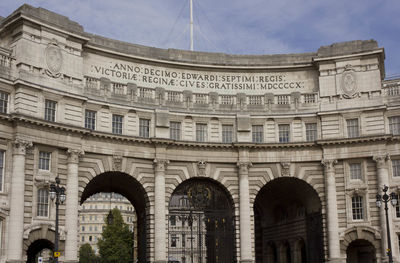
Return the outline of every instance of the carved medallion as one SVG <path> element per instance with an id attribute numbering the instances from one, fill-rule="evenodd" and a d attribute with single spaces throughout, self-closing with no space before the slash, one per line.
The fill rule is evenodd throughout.
<path id="1" fill-rule="evenodd" d="M 61 49 L 57 44 L 58 43 L 51 43 L 46 47 L 45 52 L 45 58 L 46 64 L 48 69 L 46 69 L 46 73 L 50 76 L 57 78 L 61 76 L 60 70 L 61 70 L 63 60 L 62 56 Z"/>
<path id="2" fill-rule="evenodd" d="M 343 72 L 342 79 L 342 83 L 343 97 L 347 98 L 351 98 L 355 97 L 358 93 L 358 89 L 357 85 L 356 76 L 353 68 L 349 65 L 348 64 L 345 68 L 345 71 Z"/>
<path id="3" fill-rule="evenodd" d="M 209 188 L 202 184 L 197 184 L 191 187 L 190 187 L 187 193 L 190 203 L 196 208 L 203 208 L 207 206 L 211 198 L 211 191 Z"/>

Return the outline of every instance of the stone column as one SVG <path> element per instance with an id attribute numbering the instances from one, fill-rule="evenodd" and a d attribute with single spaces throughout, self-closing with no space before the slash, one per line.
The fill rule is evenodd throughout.
<path id="1" fill-rule="evenodd" d="M 79 202 L 78 197 L 79 193 L 78 178 L 78 170 L 79 156 L 83 154 L 83 150 L 73 149 L 68 149 L 67 177 L 66 194 L 66 212 L 65 227 L 66 231 L 65 252 L 65 262 L 78 262 L 78 210 Z"/>
<path id="2" fill-rule="evenodd" d="M 239 208 L 240 230 L 240 262 L 244 263 L 253 262 L 252 257 L 251 227 L 250 209 L 249 186 L 248 174 L 248 170 L 251 165 L 251 162 L 240 162 L 237 164 L 239 168 Z"/>
<path id="3" fill-rule="evenodd" d="M 26 149 L 32 146 L 32 142 L 19 139 L 15 139 L 14 145 L 12 163 L 12 177 L 10 193 L 10 205 L 9 224 L 7 258 L 7 262 L 13 262 L 18 263 L 22 262 L 23 250 L 24 215 L 24 205 L 25 183 L 25 161 Z"/>
<path id="4" fill-rule="evenodd" d="M 326 197 L 327 215 L 326 219 L 327 221 L 328 243 L 328 250 L 329 254 L 328 258 L 329 262 L 340 262 L 340 251 L 339 230 L 338 221 L 337 202 L 337 198 L 335 178 L 335 170 L 334 166 L 337 162 L 337 160 L 331 160 L 325 159 L 321 163 L 325 166 L 325 177 Z"/>
<path id="5" fill-rule="evenodd" d="M 155 263 L 166 263 L 167 258 L 166 247 L 166 220 L 165 205 L 166 207 L 165 198 L 165 168 L 168 163 L 168 160 L 162 159 L 154 159 L 155 179 L 155 203 L 154 212 L 155 216 L 154 237 L 155 243 L 154 247 L 155 251 Z"/>
<path id="6" fill-rule="evenodd" d="M 376 162 L 377 166 L 378 191 L 378 194 L 382 195 L 383 193 L 382 189 L 384 185 L 389 186 L 389 175 L 388 171 L 387 162 L 390 159 L 388 154 L 380 154 L 382 155 L 377 155 L 372 158 Z M 382 254 L 383 260 L 387 260 L 388 258 L 386 253 L 388 248 L 387 235 L 386 215 L 385 213 L 384 204 L 379 210 L 381 226 L 381 234 Z M 388 203 L 389 226 L 390 230 L 392 247 L 392 255 L 395 262 L 398 255 L 397 250 L 395 247 L 393 240 L 397 237 L 394 233 L 392 217 L 392 207 L 391 203 Z M 392 192 L 388 191 L 388 195 Z"/>

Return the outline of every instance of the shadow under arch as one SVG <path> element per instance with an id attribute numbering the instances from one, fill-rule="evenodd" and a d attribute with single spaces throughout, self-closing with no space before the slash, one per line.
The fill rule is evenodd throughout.
<path id="1" fill-rule="evenodd" d="M 273 242 L 276 244 L 286 242 L 293 244 L 300 238 L 304 240 L 307 262 L 324 262 L 323 240 L 322 219 L 322 205 L 318 194 L 312 186 L 303 180 L 292 177 L 281 177 L 272 180 L 262 187 L 256 196 L 254 204 L 255 234 L 256 262 L 274 262 L 267 256 L 268 252 L 263 250 L 269 247 L 265 245 Z M 293 249 L 291 257 L 293 259 L 298 257 L 297 253 Z M 284 255 L 279 255 L 275 262 L 280 262 L 285 260 L 278 258 Z"/>
<path id="2" fill-rule="evenodd" d="M 50 249 L 48 250 L 54 251 L 54 244 L 50 241 L 46 239 L 39 239 L 37 240 L 36 240 L 30 244 L 27 250 L 27 263 L 36 263 L 36 257 L 39 252 L 45 249 Z"/>
<path id="3" fill-rule="evenodd" d="M 97 193 L 104 192 L 114 192 L 122 195 L 129 200 L 134 207 L 136 212 L 137 218 L 138 234 L 137 232 L 138 250 L 138 258 L 139 262 L 147 262 L 148 253 L 147 248 L 147 232 L 149 217 L 149 198 L 142 184 L 133 177 L 126 173 L 115 171 L 109 171 L 98 175 L 91 180 L 85 187 L 80 199 L 81 206 L 87 198 Z"/>
<path id="4" fill-rule="evenodd" d="M 376 263 L 377 261 L 376 253 L 376 249 L 374 245 L 369 241 L 365 239 L 357 239 L 353 241 L 352 241 L 347 248 L 346 253 L 346 262 L 349 263 Z"/>
<path id="5" fill-rule="evenodd" d="M 234 203 L 232 197 L 226 188 L 218 182 L 209 178 L 192 178 L 186 180 L 177 186 L 170 197 L 169 204 L 169 239 L 168 260 L 172 262 L 202 262 L 215 263 L 213 262 L 227 263 L 236 262 L 235 255 L 235 250 Z M 195 261 L 190 261 L 192 256 Z"/>

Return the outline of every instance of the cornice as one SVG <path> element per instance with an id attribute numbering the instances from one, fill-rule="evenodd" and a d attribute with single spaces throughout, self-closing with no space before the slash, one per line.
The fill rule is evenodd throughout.
<path id="1" fill-rule="evenodd" d="M 166 138 L 143 138 L 134 136 L 122 135 L 118 135 L 110 133 L 90 130 L 85 128 L 63 124 L 55 122 L 50 122 L 40 119 L 20 114 L 14 113 L 12 114 L 0 114 L 0 119 L 6 120 L 15 123 L 13 124 L 23 123 L 35 126 L 48 128 L 66 132 L 70 132 L 78 134 L 83 137 L 89 137 L 105 139 L 107 140 L 152 145 L 156 146 L 159 145 L 171 147 L 209 148 L 230 149 L 250 149 L 254 150 L 267 149 L 279 149 L 320 148 L 341 145 L 348 145 L 364 143 L 373 143 L 385 141 L 385 142 L 396 141 L 400 141 L 400 136 L 392 135 L 385 135 L 367 136 L 356 138 L 344 138 L 324 140 L 318 140 L 314 142 L 302 142 L 280 143 L 259 143 L 241 142 L 229 143 L 207 142 L 183 141 L 177 141 Z"/>

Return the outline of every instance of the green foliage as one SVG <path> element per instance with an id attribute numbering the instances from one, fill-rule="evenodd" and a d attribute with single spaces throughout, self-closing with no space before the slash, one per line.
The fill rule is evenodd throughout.
<path id="1" fill-rule="evenodd" d="M 79 250 L 79 262 L 82 263 L 96 263 L 100 262 L 100 261 L 99 257 L 95 255 L 95 253 L 92 248 L 90 244 L 86 243 L 82 245 Z"/>
<path id="2" fill-rule="evenodd" d="M 109 212 L 109 216 L 105 220 L 106 225 L 104 229 L 102 234 L 102 238 L 98 240 L 98 245 L 101 261 L 101 263 L 127 263 L 133 261 L 132 257 L 133 251 L 133 233 L 129 229 L 128 225 L 124 222 L 120 211 L 116 208 Z M 109 224 L 108 219 L 111 212 L 113 219 Z"/>

